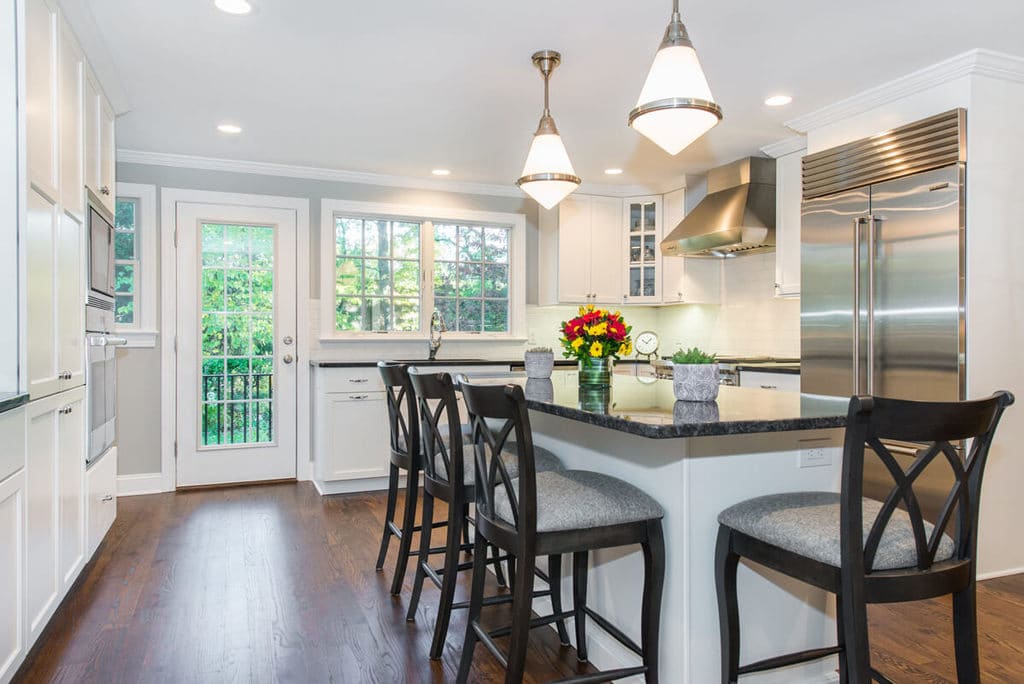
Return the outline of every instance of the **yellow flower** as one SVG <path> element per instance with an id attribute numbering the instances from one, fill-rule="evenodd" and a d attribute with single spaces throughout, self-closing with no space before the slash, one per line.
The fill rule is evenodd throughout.
<path id="1" fill-rule="evenodd" d="M 578 309 L 578 315 L 582 315 L 581 316 L 586 313 L 585 307 L 581 305 Z"/>
<path id="2" fill-rule="evenodd" d="M 602 343 L 598 341 L 596 341 L 591 344 L 589 351 L 591 357 L 601 357 L 603 353 L 604 349 Z"/>
<path id="3" fill-rule="evenodd" d="M 603 321 L 592 326 L 587 329 L 587 333 L 592 336 L 602 336 L 607 334 L 608 323 Z"/>
<path id="4" fill-rule="evenodd" d="M 584 340 L 582 337 L 578 337 L 572 341 L 571 346 L 574 351 L 578 351 L 580 347 L 584 344 Z"/>
<path id="5" fill-rule="evenodd" d="M 632 354 L 633 350 L 631 341 L 628 340 L 620 346 L 619 353 L 625 356 L 628 356 Z"/>
<path id="6" fill-rule="evenodd" d="M 594 311 L 595 308 L 593 304 L 587 304 L 586 306 L 586 310 L 589 311 Z"/>

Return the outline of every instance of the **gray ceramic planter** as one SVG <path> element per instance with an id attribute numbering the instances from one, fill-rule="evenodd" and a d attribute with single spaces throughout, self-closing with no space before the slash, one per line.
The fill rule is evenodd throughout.
<path id="1" fill-rule="evenodd" d="M 551 377 L 553 370 L 554 356 L 552 351 L 541 352 L 535 351 L 527 351 L 524 355 L 524 364 L 527 377 L 533 379 L 546 379 Z"/>
<path id="2" fill-rule="evenodd" d="M 673 389 L 676 399 L 682 401 L 705 402 L 715 401 L 719 391 L 719 368 L 717 363 L 713 364 L 673 364 Z"/>

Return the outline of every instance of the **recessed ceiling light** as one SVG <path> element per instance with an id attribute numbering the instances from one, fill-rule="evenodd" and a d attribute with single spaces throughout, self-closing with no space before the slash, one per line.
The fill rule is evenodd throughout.
<path id="1" fill-rule="evenodd" d="M 792 102 L 792 96 L 780 94 L 778 95 L 774 95 L 769 97 L 764 100 L 765 105 L 774 107 L 787 105 Z"/>
<path id="2" fill-rule="evenodd" d="M 235 124 L 227 123 L 223 123 L 217 126 L 217 130 L 223 133 L 228 134 L 238 134 L 242 132 L 242 128 Z"/>
<path id="3" fill-rule="evenodd" d="M 246 0 L 214 0 L 215 6 L 222 11 L 231 14 L 240 15 L 249 14 L 252 10 L 252 5 Z"/>
<path id="4" fill-rule="evenodd" d="M 452 173 L 449 169 L 440 168 L 436 168 L 431 171 L 431 173 L 436 176 L 448 176 Z"/>
<path id="5" fill-rule="evenodd" d="M 604 173 L 608 175 L 620 175 L 623 173 L 623 169 L 619 168 L 609 168 L 605 169 Z"/>

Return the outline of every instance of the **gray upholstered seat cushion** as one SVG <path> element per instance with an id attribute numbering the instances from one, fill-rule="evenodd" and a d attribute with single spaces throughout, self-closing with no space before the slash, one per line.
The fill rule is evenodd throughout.
<path id="1" fill-rule="evenodd" d="M 534 444 L 535 468 L 536 472 L 549 471 L 564 471 L 564 466 L 558 458 L 550 451 Z M 515 442 L 507 442 L 502 452 L 502 459 L 511 478 L 516 478 L 518 474 L 518 465 L 517 448 Z M 472 444 L 465 444 L 464 449 L 464 483 L 469 486 L 474 484 L 474 472 L 473 468 L 474 450 Z M 438 453 L 435 457 L 436 470 L 439 475 L 447 473 L 441 457 Z"/>
<path id="2" fill-rule="evenodd" d="M 718 518 L 720 523 L 749 536 L 793 552 L 836 567 L 840 567 L 840 494 L 830 492 L 796 492 L 764 496 L 744 501 L 722 511 Z M 907 512 L 897 509 L 893 514 L 882 536 L 874 562 L 873 570 L 884 570 L 914 567 L 917 563 L 916 549 L 911 525 Z M 863 530 L 866 538 L 882 506 L 881 501 L 865 498 L 863 502 Z M 936 562 L 949 559 L 954 551 L 954 543 L 948 535 L 944 534 L 937 549 Z M 934 525 L 925 522 L 925 535 L 930 535 Z"/>
<path id="3" fill-rule="evenodd" d="M 549 532 L 591 528 L 663 518 L 664 510 L 653 498 L 632 485 L 616 478 L 592 471 L 571 470 L 540 472 L 536 474 L 537 494 L 537 532 Z M 510 524 L 513 520 L 511 507 L 503 487 L 499 486 L 495 491 L 495 514 Z M 518 480 L 513 480 L 512 484 L 518 494 Z"/>

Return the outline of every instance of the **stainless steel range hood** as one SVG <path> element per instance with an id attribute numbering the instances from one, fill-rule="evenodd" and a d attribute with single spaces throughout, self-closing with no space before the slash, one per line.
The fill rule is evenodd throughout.
<path id="1" fill-rule="evenodd" d="M 708 194 L 667 236 L 661 243 L 662 255 L 669 256 L 724 258 L 774 251 L 775 245 L 776 191 L 775 184 L 776 164 L 774 159 L 749 157 L 708 172 Z"/>

